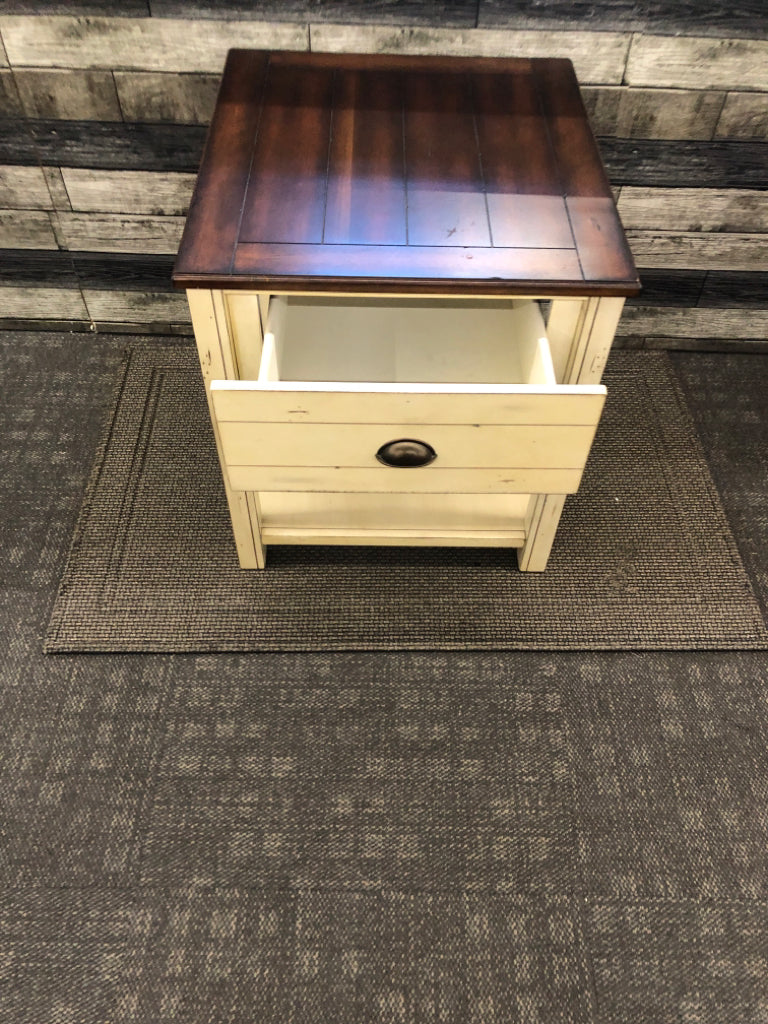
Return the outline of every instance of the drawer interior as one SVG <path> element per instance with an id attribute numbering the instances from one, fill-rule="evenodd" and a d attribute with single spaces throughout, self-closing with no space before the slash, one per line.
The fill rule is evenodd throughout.
<path id="1" fill-rule="evenodd" d="M 543 320 L 538 303 L 532 300 L 475 301 L 442 299 L 337 298 L 274 296 L 270 302 L 259 374 L 259 381 L 473 384 L 534 384 L 551 386 L 556 383 Z"/>

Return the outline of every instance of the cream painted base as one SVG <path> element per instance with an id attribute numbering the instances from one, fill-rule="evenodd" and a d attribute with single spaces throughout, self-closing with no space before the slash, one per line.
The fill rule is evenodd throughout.
<path id="1" fill-rule="evenodd" d="M 264 568 L 266 544 L 354 544 L 504 546 L 515 548 L 523 571 L 544 571 L 567 493 L 577 488 L 606 394 L 599 385 L 624 299 L 553 299 L 546 330 L 538 328 L 538 307 L 525 301 L 430 299 L 367 296 L 277 297 L 258 292 L 194 290 L 187 292 L 240 564 L 244 568 Z M 394 469 L 378 465 L 373 457 L 380 442 L 420 434 L 438 449 L 438 460 L 422 469 Z"/>

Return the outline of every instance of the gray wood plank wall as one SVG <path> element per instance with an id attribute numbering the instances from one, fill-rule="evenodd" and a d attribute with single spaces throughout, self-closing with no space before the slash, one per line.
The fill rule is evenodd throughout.
<path id="1" fill-rule="evenodd" d="M 591 3 L 589 17 L 567 4 L 504 3 L 498 0 L 430 4 L 400 0 L 367 4 L 302 2 L 184 4 L 155 0 L 127 5 L 118 18 L 92 4 L 46 5 L 46 13 L 28 13 L 31 5 L 10 0 L 0 22 L 0 326 L 72 325 L 73 329 L 189 332 L 185 298 L 171 290 L 169 277 L 226 51 L 231 46 L 337 51 L 552 56 L 572 58 L 646 290 L 629 307 L 620 327 L 620 344 L 659 347 L 768 347 L 768 17 L 719 19 L 713 6 L 681 23 L 673 0 L 656 5 L 655 21 L 643 20 L 631 5 Z"/>

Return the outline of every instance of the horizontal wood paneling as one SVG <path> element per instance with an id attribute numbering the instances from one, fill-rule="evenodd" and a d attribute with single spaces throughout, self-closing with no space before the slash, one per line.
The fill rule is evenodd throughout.
<path id="1" fill-rule="evenodd" d="M 623 33 L 570 31 L 554 32 L 538 32 L 495 30 L 480 30 L 414 29 L 367 25 L 313 24 L 311 28 L 311 47 L 313 51 L 333 52 L 435 54 L 466 56 L 561 57 L 573 60 L 579 82 L 617 84 L 622 81 L 630 36 Z"/>
<path id="2" fill-rule="evenodd" d="M 744 40 L 645 35 L 634 35 L 627 63 L 625 80 L 629 85 L 705 89 L 711 88 L 768 90 L 768 40 Z"/>
<path id="3" fill-rule="evenodd" d="M 258 0 L 257 6 L 250 0 L 155 0 L 151 0 L 151 14 L 157 17 L 221 17 L 247 19 L 257 16 L 263 20 L 316 20 L 321 21 L 414 24 L 437 24 L 471 28 L 475 26 L 477 15 L 477 0 L 364 0 L 322 0 L 322 4 L 314 0 Z"/>
<path id="4" fill-rule="evenodd" d="M 122 115 L 126 121 L 149 122 L 164 122 L 182 124 L 209 124 L 212 115 L 220 78 L 220 74 L 189 74 L 129 72 L 118 72 L 114 74 Z"/>
<path id="5" fill-rule="evenodd" d="M 124 253 L 175 253 L 178 249 L 184 222 L 184 217 L 146 217 L 121 214 L 93 214 L 63 213 L 57 215 L 56 230 L 60 246 L 65 249 Z"/>
<path id="6" fill-rule="evenodd" d="M 54 70 L 48 71 L 20 69 L 14 73 L 24 113 L 30 118 L 43 118 L 81 120 L 120 121 L 122 117 L 114 82 L 111 71 L 74 71 Z"/>
<path id="7" fill-rule="evenodd" d="M 739 138 L 768 139 L 768 93 L 731 92 L 726 97 L 724 105 L 717 127 L 716 134 L 717 138 Z"/>
<path id="8" fill-rule="evenodd" d="M 53 205 L 54 209 L 62 211 L 68 211 L 72 208 L 69 198 L 63 179 L 60 167 L 44 166 L 42 169 Z"/>
<path id="9" fill-rule="evenodd" d="M 112 290 L 124 291 L 131 290 L 151 293 L 174 292 L 171 277 L 175 254 L 109 254 L 101 252 L 74 252 L 60 254 L 71 261 L 80 283 L 84 289 L 101 291 Z"/>
<path id="10" fill-rule="evenodd" d="M 0 117 L 15 117 L 22 116 L 23 112 L 21 103 L 15 83 L 14 77 L 12 72 L 8 70 L 0 70 Z"/>
<path id="11" fill-rule="evenodd" d="M 221 72 L 228 49 L 233 47 L 304 50 L 308 48 L 307 26 L 293 23 L 152 18 L 126 19 L 119 17 L 98 17 L 90 18 L 1 16 L 0 29 L 11 66 L 107 69 L 132 69 L 152 71 Z"/>
<path id="12" fill-rule="evenodd" d="M 202 125 L 161 125 L 40 120 L 27 123 L 12 122 L 5 126 L 12 140 L 6 150 L 3 143 L 4 126 L 0 125 L 0 163 L 41 163 L 54 166 L 111 169 L 196 172 L 200 163 L 206 131 Z"/>
<path id="13" fill-rule="evenodd" d="M 715 133 L 726 95 L 723 91 L 602 87 L 587 87 L 582 90 L 584 100 L 594 131 L 599 135 L 625 138 L 710 140 Z"/>
<path id="14" fill-rule="evenodd" d="M 768 340 L 768 310 L 736 311 L 725 309 L 693 309 L 662 307 L 627 307 L 624 312 L 617 332 L 621 335 L 663 335 L 669 337 L 748 338 L 758 340 Z"/>
<path id="15" fill-rule="evenodd" d="M 38 287 L 4 286 L 0 290 L 0 318 L 30 319 L 39 321 L 54 320 L 74 320 L 81 321 L 89 319 L 80 290 Z"/>
<path id="16" fill-rule="evenodd" d="M 641 267 L 639 271 L 643 290 L 639 295 L 627 300 L 627 306 L 674 306 L 693 307 L 697 305 L 708 274 L 706 270 L 672 269 L 668 268 L 660 269 Z M 743 273 L 744 277 L 750 276 Z"/>
<path id="17" fill-rule="evenodd" d="M 27 165 L 36 166 L 40 161 L 38 151 L 30 129 L 31 122 L 15 117 L 1 117 L 0 122 L 0 165 Z"/>
<path id="18" fill-rule="evenodd" d="M 692 232 L 742 232 L 751 233 L 768 231 L 768 191 L 748 190 L 723 190 L 699 188 L 651 189 L 623 186 L 618 203 L 618 210 L 625 228 Z"/>
<path id="19" fill-rule="evenodd" d="M 64 15 L 97 16 L 104 13 L 105 7 L 104 0 L 45 0 L 44 4 L 37 0 L 3 0 L 3 13 L 7 14 L 30 15 L 39 15 L 43 13 L 50 15 Z M 149 0 L 121 0 L 120 7 L 120 17 L 146 17 L 151 14 Z"/>
<path id="20" fill-rule="evenodd" d="M 189 309 L 185 295 L 177 293 L 100 290 L 86 288 L 82 292 L 89 315 L 95 322 L 121 322 L 137 324 L 145 324 L 159 321 L 164 322 L 190 323 Z"/>
<path id="21" fill-rule="evenodd" d="M 761 189 L 766 187 L 766 148 L 761 142 L 629 140 L 603 137 L 600 141 L 601 152 L 612 183 L 618 185 L 643 185 L 661 187 L 696 186 L 718 188 L 754 188 Z"/>
<path id="22" fill-rule="evenodd" d="M 59 250 L 35 250 L 1 249 L 0 254 L 0 283 L 6 285 L 24 285 L 35 288 L 50 286 L 57 288 L 78 289 L 78 279 L 71 256 Z"/>
<path id="23" fill-rule="evenodd" d="M 0 167 L 0 209 L 33 209 L 46 210 L 51 209 L 53 205 L 42 169 L 38 167 L 20 166 L 4 166 Z"/>
<path id="24" fill-rule="evenodd" d="M 768 36 L 768 10 L 762 0 L 743 0 L 737 5 L 718 0 L 574 0 L 517 0 L 513 4 L 506 0 L 479 0 L 479 26 L 491 26 L 553 28 L 569 27 L 575 23 L 598 30 L 615 29 L 649 33 L 728 36 L 763 38 Z"/>
<path id="25" fill-rule="evenodd" d="M 56 249 L 58 246 L 49 215 L 45 211 L 11 210 L 0 209 L 0 248 L 15 249 Z"/>
<path id="26" fill-rule="evenodd" d="M 638 266 L 655 267 L 668 267 L 754 271 L 768 269 L 768 234 L 716 233 L 646 231 L 629 229 L 627 233 L 628 240 Z"/>
<path id="27" fill-rule="evenodd" d="M 71 168 L 63 168 L 62 175 L 73 212 L 110 212 L 119 213 L 130 211 L 136 215 L 169 216 L 186 216 L 195 180 L 195 174 L 167 174 L 159 172 L 131 171 L 99 171 Z"/>
<path id="28" fill-rule="evenodd" d="M 768 307 L 768 272 L 754 272 L 746 274 L 729 271 L 723 272 L 708 272 L 697 304 L 703 307 L 712 307 L 727 308 L 736 306 L 753 308 Z"/>

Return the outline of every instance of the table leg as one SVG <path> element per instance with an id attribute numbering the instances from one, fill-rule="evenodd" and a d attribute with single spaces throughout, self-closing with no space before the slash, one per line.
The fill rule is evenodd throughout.
<path id="1" fill-rule="evenodd" d="M 221 457 L 220 441 L 210 399 L 210 382 L 215 379 L 236 379 L 238 375 L 237 354 L 228 322 L 221 292 L 197 289 L 187 291 L 187 295 L 211 419 L 217 446 L 236 547 L 241 568 L 264 568 L 265 562 L 264 546 L 261 540 L 260 515 L 257 493 L 232 490 L 229 485 L 226 469 Z"/>
<path id="2" fill-rule="evenodd" d="M 558 384 L 582 384 L 599 383 L 611 348 L 624 303 L 624 298 L 605 297 L 584 299 L 557 299 L 552 302 L 547 328 Z M 520 570 L 537 572 L 545 570 L 564 505 L 565 495 L 533 495 L 529 511 L 525 545 L 517 551 Z"/>

